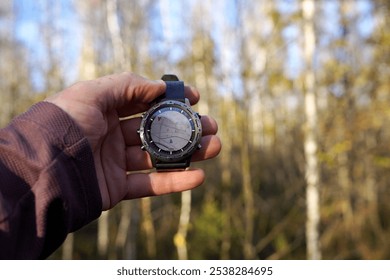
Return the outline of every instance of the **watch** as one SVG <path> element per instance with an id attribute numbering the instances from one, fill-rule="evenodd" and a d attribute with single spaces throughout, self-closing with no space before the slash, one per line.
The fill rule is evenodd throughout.
<path id="1" fill-rule="evenodd" d="M 189 167 L 192 155 L 196 150 L 201 148 L 200 142 L 202 134 L 202 128 L 199 114 L 193 111 L 187 98 L 185 98 L 183 81 L 179 81 L 176 75 L 165 75 L 161 78 L 166 84 L 166 92 L 154 101 L 152 106 L 149 110 L 142 114 L 142 120 L 138 131 L 142 144 L 141 149 L 147 151 L 150 155 L 153 165 L 157 171 L 162 171 L 183 170 Z"/>

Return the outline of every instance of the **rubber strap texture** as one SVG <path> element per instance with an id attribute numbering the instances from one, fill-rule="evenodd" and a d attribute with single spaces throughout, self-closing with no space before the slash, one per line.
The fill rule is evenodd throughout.
<path id="1" fill-rule="evenodd" d="M 184 82 L 180 81 L 176 75 L 169 74 L 163 76 L 162 79 L 166 84 L 166 90 L 165 94 L 161 96 L 161 99 L 168 100 L 177 100 L 183 102 L 184 102 L 185 98 L 184 87 Z"/>
<path id="2" fill-rule="evenodd" d="M 155 168 L 159 171 L 166 171 L 183 170 L 190 166 L 190 161 L 191 157 L 189 157 L 183 162 L 174 162 L 170 163 L 162 162 L 155 162 L 154 164 Z"/>

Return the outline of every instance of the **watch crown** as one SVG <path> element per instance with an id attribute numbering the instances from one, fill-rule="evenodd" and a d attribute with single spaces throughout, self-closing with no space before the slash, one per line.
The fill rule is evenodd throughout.
<path id="1" fill-rule="evenodd" d="M 201 144 L 198 144 L 197 148 L 199 151 L 202 147 Z"/>
<path id="2" fill-rule="evenodd" d="M 137 129 L 137 134 L 140 134 L 140 129 Z"/>
<path id="3" fill-rule="evenodd" d="M 145 151 L 146 150 L 145 146 L 141 146 L 141 150 Z"/>

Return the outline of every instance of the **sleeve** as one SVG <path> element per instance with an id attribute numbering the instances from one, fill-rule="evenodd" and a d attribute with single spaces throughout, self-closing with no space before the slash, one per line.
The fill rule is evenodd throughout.
<path id="1" fill-rule="evenodd" d="M 53 104 L 46 102 L 40 102 L 33 106 L 25 113 L 17 117 L 5 128 L 0 130 L 0 259 L 34 259 L 45 258 L 60 246 L 69 232 L 73 232 L 99 217 L 102 210 L 102 205 L 91 148 L 88 142 L 77 125 L 66 112 Z"/>

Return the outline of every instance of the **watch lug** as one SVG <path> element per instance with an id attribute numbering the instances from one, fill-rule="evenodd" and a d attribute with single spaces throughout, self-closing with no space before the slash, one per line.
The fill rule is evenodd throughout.
<path id="1" fill-rule="evenodd" d="M 164 81 L 179 81 L 179 79 L 176 75 L 172 74 L 164 74 L 161 79 Z"/>
<path id="2" fill-rule="evenodd" d="M 189 106 L 190 106 L 190 103 L 188 98 L 183 99 L 185 100 L 185 104 Z"/>

